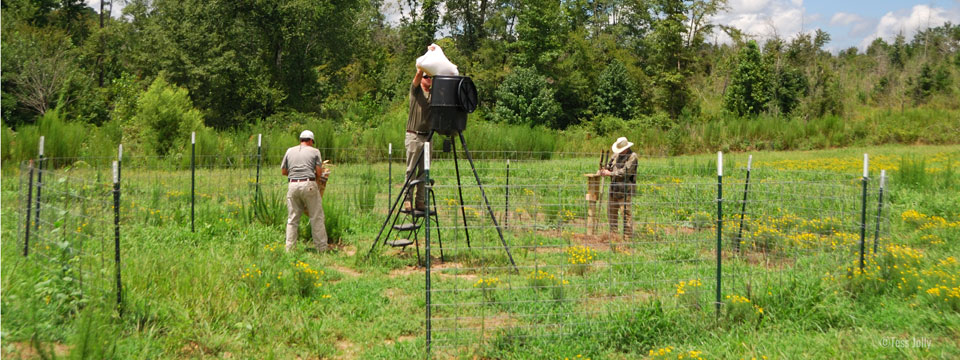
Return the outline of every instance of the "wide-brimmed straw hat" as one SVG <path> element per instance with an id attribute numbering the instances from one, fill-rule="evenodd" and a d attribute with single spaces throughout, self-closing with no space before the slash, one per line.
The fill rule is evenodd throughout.
<path id="1" fill-rule="evenodd" d="M 620 137 L 611 147 L 613 153 L 618 154 L 629 148 L 635 144 L 628 141 L 626 137 Z"/>

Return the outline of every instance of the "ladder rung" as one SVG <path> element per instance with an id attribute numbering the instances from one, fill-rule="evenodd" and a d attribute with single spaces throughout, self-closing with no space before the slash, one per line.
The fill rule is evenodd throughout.
<path id="1" fill-rule="evenodd" d="M 410 231 L 415 230 L 420 228 L 420 224 L 414 223 L 403 223 L 405 224 L 401 224 L 395 225 L 394 224 L 393 229 L 399 231 Z"/>
<path id="2" fill-rule="evenodd" d="M 408 239 L 398 239 L 396 240 L 388 241 L 387 244 L 394 247 L 405 247 L 410 245 L 413 244 L 413 241 Z"/>

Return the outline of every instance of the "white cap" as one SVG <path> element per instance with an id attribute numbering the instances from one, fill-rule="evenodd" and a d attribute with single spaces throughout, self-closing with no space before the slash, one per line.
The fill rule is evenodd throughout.
<path id="1" fill-rule="evenodd" d="M 302 139 L 309 139 L 314 140 L 314 135 L 312 131 L 308 130 L 304 130 L 304 131 L 300 133 L 299 138 Z"/>

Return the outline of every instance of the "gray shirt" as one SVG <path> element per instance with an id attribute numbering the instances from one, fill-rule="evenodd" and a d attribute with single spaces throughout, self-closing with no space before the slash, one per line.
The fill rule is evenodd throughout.
<path id="1" fill-rule="evenodd" d="M 288 149 L 283 158 L 281 165 L 281 169 L 288 169 L 288 179 L 315 179 L 317 175 L 316 172 L 316 167 L 322 165 L 321 155 L 318 149 L 309 146 L 299 145 Z"/>

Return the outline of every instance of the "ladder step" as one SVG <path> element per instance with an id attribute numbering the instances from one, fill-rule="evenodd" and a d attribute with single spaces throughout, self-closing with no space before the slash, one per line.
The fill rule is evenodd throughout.
<path id="1" fill-rule="evenodd" d="M 412 211 L 412 215 L 415 217 L 423 217 L 425 214 L 425 212 L 420 210 L 412 210 L 401 209 L 400 212 L 403 213 L 410 214 Z"/>
<path id="2" fill-rule="evenodd" d="M 387 244 L 394 247 L 405 247 L 410 245 L 413 244 L 413 241 L 408 239 L 395 239 L 397 240 L 388 241 Z"/>
<path id="3" fill-rule="evenodd" d="M 420 228 L 420 224 L 410 223 L 406 223 L 404 224 L 400 224 L 392 226 L 394 230 L 401 231 L 410 231 L 415 230 Z"/>

